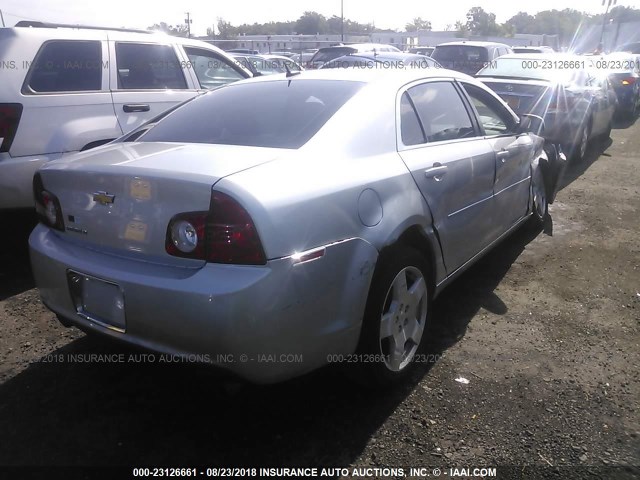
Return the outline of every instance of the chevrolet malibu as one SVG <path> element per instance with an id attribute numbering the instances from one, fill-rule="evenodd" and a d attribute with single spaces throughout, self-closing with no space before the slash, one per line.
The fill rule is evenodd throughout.
<path id="1" fill-rule="evenodd" d="M 526 220 L 541 221 L 548 211 L 543 169 L 547 158 L 533 118 L 520 119 L 487 87 L 467 75 L 442 69 L 379 71 L 342 69 L 277 75 L 231 84 L 198 97 L 108 145 L 45 165 L 34 178 L 34 193 L 40 222 L 30 237 L 31 262 L 42 300 L 64 323 L 161 353 L 204 360 L 257 383 L 275 382 L 300 375 L 331 362 L 351 360 L 358 377 L 373 384 L 387 384 L 409 373 L 424 338 L 432 299 L 472 263 Z"/>

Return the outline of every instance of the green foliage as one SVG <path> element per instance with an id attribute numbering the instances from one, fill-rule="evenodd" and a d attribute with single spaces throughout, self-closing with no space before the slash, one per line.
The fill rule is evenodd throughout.
<path id="1" fill-rule="evenodd" d="M 218 18 L 217 21 L 218 39 L 235 39 L 239 33 L 239 28 L 232 26 L 230 22 L 228 22 L 221 18 Z"/>
<path id="2" fill-rule="evenodd" d="M 406 24 L 405 29 L 408 32 L 414 32 L 420 30 L 432 30 L 431 22 L 427 20 L 424 20 L 420 17 L 416 17 L 410 22 Z"/>
<path id="3" fill-rule="evenodd" d="M 469 30 L 466 24 L 460 21 L 456 21 L 455 26 L 456 33 L 458 37 L 467 38 L 469 35 Z"/>
<path id="4" fill-rule="evenodd" d="M 296 29 L 297 33 L 310 35 L 317 34 L 328 34 L 328 25 L 326 17 L 316 12 L 312 12 L 306 11 L 296 22 Z"/>
<path id="5" fill-rule="evenodd" d="M 164 22 L 160 22 L 162 23 L 152 25 L 146 29 L 151 30 L 163 32 L 171 35 L 183 37 L 187 37 L 188 33 L 188 28 L 186 24 L 170 25 Z"/>
<path id="6" fill-rule="evenodd" d="M 534 33 L 531 28 L 534 28 L 535 22 L 535 18 L 531 15 L 525 12 L 519 12 L 507 21 L 504 25 L 509 27 L 513 29 L 515 33 L 529 34 Z"/>
<path id="7" fill-rule="evenodd" d="M 616 6 L 611 9 L 607 15 L 607 19 L 617 23 L 634 22 L 640 22 L 640 10 L 631 7 L 621 6 Z M 590 23 L 594 23 L 601 24 L 604 16 L 604 12 L 603 14 L 596 15 L 590 18 Z"/>
<path id="8" fill-rule="evenodd" d="M 466 26 L 469 32 L 474 35 L 486 36 L 499 35 L 502 33 L 502 29 L 496 22 L 496 14 L 486 12 L 482 7 L 472 7 L 467 14 L 467 19 Z"/>

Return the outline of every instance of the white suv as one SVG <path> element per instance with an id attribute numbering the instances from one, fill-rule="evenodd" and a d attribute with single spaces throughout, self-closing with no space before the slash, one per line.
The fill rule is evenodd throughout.
<path id="1" fill-rule="evenodd" d="M 21 22 L 12 28 L 0 28 L 0 164 L 0 209 L 33 207 L 32 180 L 34 172 L 45 162 L 106 143 L 130 131 L 169 108 L 206 90 L 249 77 L 250 73 L 221 50 L 204 42 L 151 32 L 26 22 Z"/>

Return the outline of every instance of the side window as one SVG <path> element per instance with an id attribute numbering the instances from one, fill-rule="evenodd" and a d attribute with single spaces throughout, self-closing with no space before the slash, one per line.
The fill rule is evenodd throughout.
<path id="1" fill-rule="evenodd" d="M 225 59 L 214 52 L 203 49 L 191 47 L 184 47 L 186 53 L 189 59 L 190 65 L 194 70 L 200 84 L 201 88 L 211 89 L 246 78 L 245 76 Z M 241 57 L 243 58 L 246 63 L 246 57 Z"/>
<path id="2" fill-rule="evenodd" d="M 101 90 L 102 68 L 102 46 L 100 41 L 52 41 L 45 44 L 37 55 L 29 73 L 27 86 L 31 91 L 39 93 L 58 92 L 76 92 Z"/>
<path id="3" fill-rule="evenodd" d="M 427 141 L 432 142 L 465 138 L 474 136 L 475 132 L 468 113 L 459 94 L 451 82 L 430 82 L 410 88 L 408 92 L 415 106 L 425 134 Z"/>
<path id="4" fill-rule="evenodd" d="M 479 123 L 482 125 L 486 135 L 501 135 L 511 133 L 514 126 L 514 120 L 505 108 L 494 98 L 486 92 L 479 88 L 473 85 L 464 83 L 462 84 L 478 114 Z"/>
<path id="5" fill-rule="evenodd" d="M 425 137 L 416 112 L 407 92 L 402 95 L 400 106 L 401 137 L 403 144 L 409 146 L 425 143 Z"/>
<path id="6" fill-rule="evenodd" d="M 187 89 L 187 84 L 179 61 L 172 46 L 168 45 L 125 43 L 117 43 L 115 47 L 118 72 L 118 89 L 151 89 L 155 90 L 172 89 Z"/>

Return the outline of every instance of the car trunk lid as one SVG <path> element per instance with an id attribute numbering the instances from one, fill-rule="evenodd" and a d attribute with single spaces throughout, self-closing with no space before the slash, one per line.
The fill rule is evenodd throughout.
<path id="1" fill-rule="evenodd" d="M 549 84 L 541 82 L 532 82 L 502 81 L 494 80 L 490 81 L 482 80 L 485 84 L 494 91 L 519 115 L 527 113 L 537 113 L 539 109 L 544 108 L 541 104 L 543 96 L 549 89 Z"/>
<path id="2" fill-rule="evenodd" d="M 107 253 L 129 256 L 156 263 L 197 267 L 205 261 L 174 257 L 166 253 L 165 244 L 167 228 L 172 217 L 180 213 L 209 210 L 212 186 L 221 178 L 272 160 L 280 154 L 278 149 L 212 145 L 146 143 L 114 144 L 76 155 L 66 160 L 52 162 L 39 171 L 45 188 L 55 195 L 60 202 L 65 228 L 60 234 L 72 242 Z"/>

